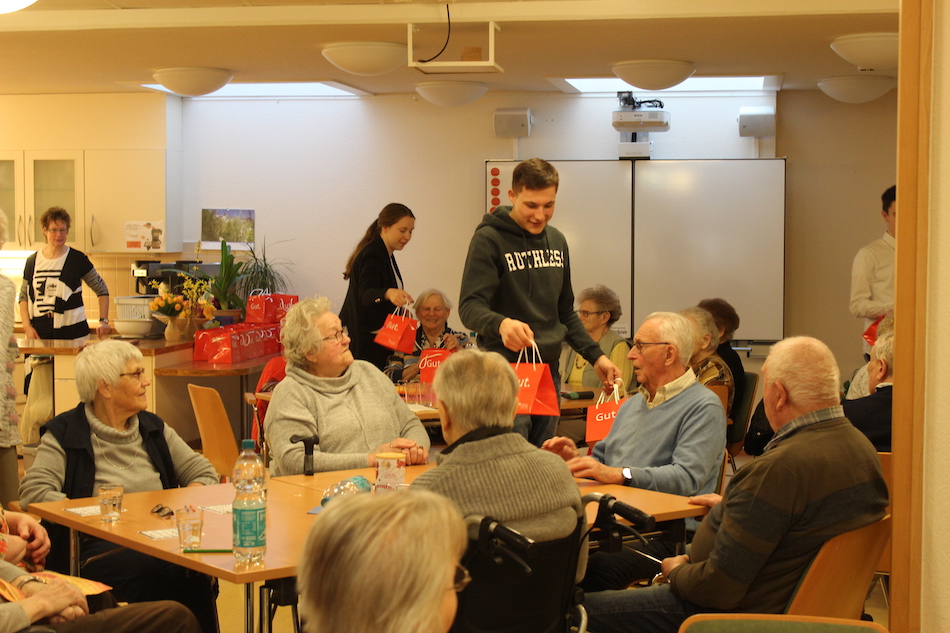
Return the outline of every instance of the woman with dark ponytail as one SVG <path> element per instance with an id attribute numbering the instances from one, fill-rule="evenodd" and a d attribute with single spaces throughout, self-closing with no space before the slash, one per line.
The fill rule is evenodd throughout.
<path id="1" fill-rule="evenodd" d="M 402 278 L 394 256 L 395 251 L 402 250 L 411 238 L 414 228 L 415 216 L 407 206 L 397 203 L 390 203 L 383 208 L 378 217 L 369 227 L 347 262 L 343 278 L 349 280 L 348 291 L 340 315 L 343 326 L 347 328 L 351 338 L 350 349 L 355 358 L 369 361 L 380 369 L 384 367 L 388 356 L 392 351 L 375 343 L 373 339 L 387 317 L 396 307 L 412 303 L 413 299 L 404 289 Z"/>

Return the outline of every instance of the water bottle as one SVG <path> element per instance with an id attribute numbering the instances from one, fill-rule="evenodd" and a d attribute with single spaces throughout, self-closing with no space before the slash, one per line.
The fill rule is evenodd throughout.
<path id="1" fill-rule="evenodd" d="M 266 549 L 266 515 L 265 470 L 261 458 L 256 454 L 254 440 L 246 439 L 242 441 L 242 451 L 235 465 L 232 478 L 236 493 L 232 506 L 233 520 L 233 551 L 237 563 L 257 563 L 263 560 Z"/>
<path id="2" fill-rule="evenodd" d="M 332 499 L 343 496 L 364 493 L 372 491 L 372 486 L 368 480 L 362 476 L 355 476 L 343 480 L 336 483 L 325 490 L 321 505 L 325 506 Z"/>

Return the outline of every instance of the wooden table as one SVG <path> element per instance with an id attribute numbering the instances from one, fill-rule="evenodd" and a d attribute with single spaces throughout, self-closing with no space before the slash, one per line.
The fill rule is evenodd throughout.
<path id="1" fill-rule="evenodd" d="M 30 512 L 71 529 L 71 573 L 78 576 L 78 553 L 72 549 L 78 547 L 80 533 L 103 539 L 169 562 L 238 584 L 245 584 L 245 627 L 247 633 L 253 633 L 253 582 L 293 577 L 301 554 L 304 538 L 316 516 L 306 513 L 320 504 L 323 491 L 270 479 L 268 484 L 267 525 L 267 551 L 263 563 L 255 565 L 238 565 L 232 553 L 208 554 L 181 554 L 177 538 L 155 540 L 143 535 L 139 531 L 175 528 L 174 518 L 162 519 L 149 511 L 158 503 L 177 509 L 187 504 L 202 506 L 225 504 L 230 505 L 234 498 L 234 487 L 230 484 L 190 487 L 124 495 L 122 518 L 114 524 L 104 524 L 98 515 L 85 517 L 69 512 L 65 509 L 98 504 L 97 498 L 76 499 L 30 504 Z M 218 514 L 205 510 L 202 549 L 230 549 L 232 545 L 232 515 Z"/>

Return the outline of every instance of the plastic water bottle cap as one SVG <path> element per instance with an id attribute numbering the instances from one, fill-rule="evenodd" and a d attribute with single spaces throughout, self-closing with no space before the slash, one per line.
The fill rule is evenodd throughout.
<path id="1" fill-rule="evenodd" d="M 243 439 L 241 447 L 242 451 L 245 450 L 255 450 L 255 441 L 252 439 Z"/>

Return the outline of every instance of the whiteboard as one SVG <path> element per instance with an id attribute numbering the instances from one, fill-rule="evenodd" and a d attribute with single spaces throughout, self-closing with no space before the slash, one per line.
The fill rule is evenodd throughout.
<path id="1" fill-rule="evenodd" d="M 549 161 L 559 171 L 559 185 L 555 209 L 551 224 L 565 235 L 569 247 L 571 262 L 571 280 L 575 295 L 585 288 L 598 284 L 604 284 L 618 294 L 624 312 L 612 328 L 623 337 L 632 336 L 630 307 L 631 303 L 631 274 L 632 186 L 633 170 L 631 161 Z M 486 164 L 486 211 L 490 212 L 497 206 L 511 205 L 507 194 L 511 186 L 511 175 L 518 161 L 502 161 L 488 160 Z"/>
<path id="2" fill-rule="evenodd" d="M 694 304 L 705 298 L 721 297 L 733 305 L 741 318 L 736 340 L 776 341 L 784 337 L 784 316 L 785 159 L 749 159 L 745 160 L 660 160 L 636 161 L 634 170 L 633 273 L 633 321 L 639 325 L 650 312 L 662 310 L 676 311 Z"/>

